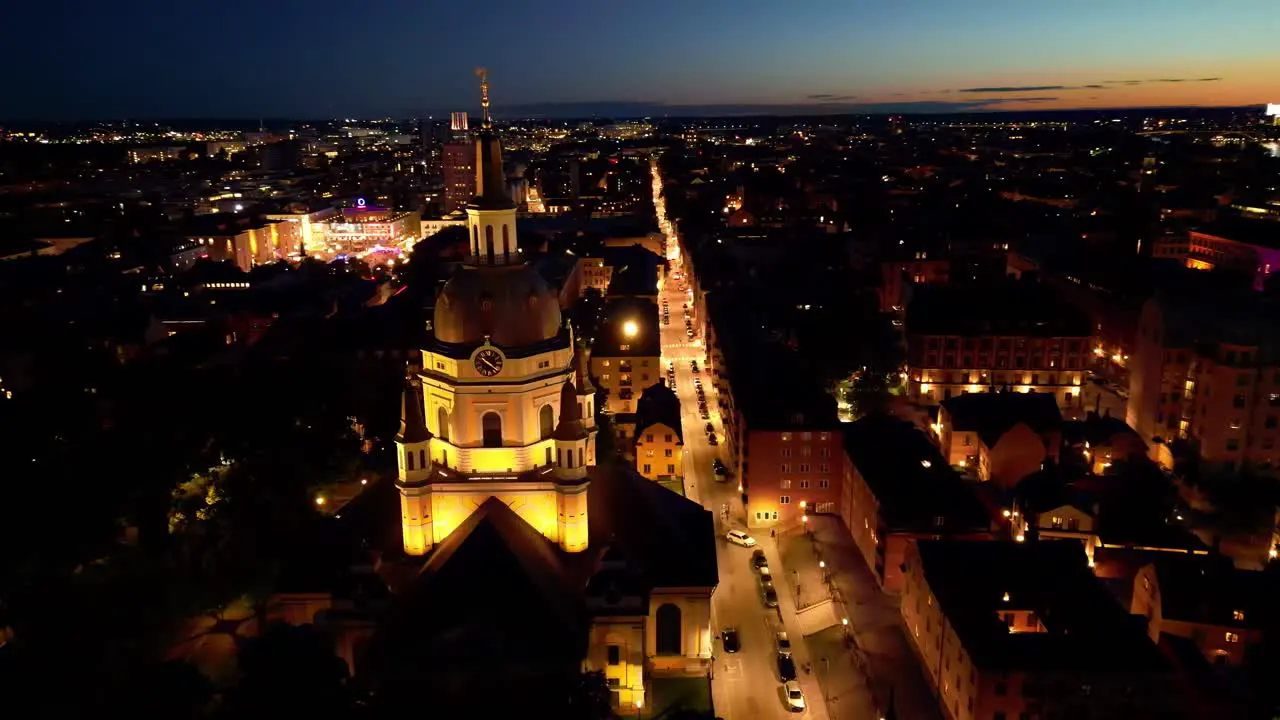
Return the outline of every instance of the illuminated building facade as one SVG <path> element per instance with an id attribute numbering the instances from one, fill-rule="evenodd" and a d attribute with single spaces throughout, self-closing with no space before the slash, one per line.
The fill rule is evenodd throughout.
<path id="1" fill-rule="evenodd" d="M 1211 295 L 1167 293 L 1149 300 L 1143 307 L 1131 370 L 1127 423 L 1146 441 L 1154 437 L 1191 439 L 1202 461 L 1238 465 L 1243 463 L 1264 464 L 1280 462 L 1280 359 L 1275 352 L 1273 339 L 1280 330 L 1269 321 L 1275 314 L 1266 298 L 1252 293 Z"/>
<path id="2" fill-rule="evenodd" d="M 1017 283 L 1007 288 L 955 289 L 944 286 L 918 286 L 906 318 L 909 398 L 929 406 L 956 395 L 1004 389 L 1052 394 L 1064 411 L 1082 413 L 1082 393 L 1094 346 L 1089 319 L 1079 310 L 1048 296 L 1051 291 L 1031 283 Z"/>
<path id="3" fill-rule="evenodd" d="M 395 211 L 363 205 L 364 200 L 359 200 L 357 207 L 342 209 L 340 214 L 330 218 L 319 225 L 320 235 L 313 247 L 308 246 L 308 254 L 323 259 L 330 259 L 342 255 L 361 257 L 377 252 L 385 252 L 396 255 L 406 252 L 421 238 L 420 215 L 411 211 Z"/>
<path id="4" fill-rule="evenodd" d="M 1190 231 L 1185 238 L 1176 235 L 1158 238 L 1153 247 L 1153 257 L 1173 259 L 1185 264 L 1189 268 L 1199 270 L 1225 269 L 1243 273 L 1253 278 L 1253 289 L 1261 291 L 1267 277 L 1272 271 L 1280 270 L 1280 247 L 1276 247 L 1276 227 L 1269 222 L 1251 221 L 1214 228 L 1213 232 Z"/>
<path id="5" fill-rule="evenodd" d="M 198 248 L 201 257 L 216 261 L 229 261 L 246 272 L 256 265 L 271 263 L 289 256 L 296 251 L 296 242 L 291 233 L 295 228 L 292 224 L 273 221 L 255 222 L 242 218 L 233 218 L 223 222 L 218 222 L 206 228 L 190 231 L 184 238 Z"/>
<path id="6" fill-rule="evenodd" d="M 635 465 L 638 472 L 645 477 L 654 480 L 683 477 L 683 464 L 684 448 L 680 401 L 674 391 L 660 381 L 645 388 L 637 404 L 635 436 Z"/>

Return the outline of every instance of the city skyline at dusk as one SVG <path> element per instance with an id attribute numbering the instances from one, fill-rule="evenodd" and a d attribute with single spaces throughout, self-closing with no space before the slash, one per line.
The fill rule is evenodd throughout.
<path id="1" fill-rule="evenodd" d="M 882 4 L 811 1 L 785 7 L 730 4 L 720 0 L 689 6 L 664 0 L 622 9 L 572 0 L 551 8 L 497 0 L 484 9 L 461 3 L 391 1 L 360 12 L 330 0 L 303 5 L 290 0 L 269 9 L 233 0 L 213 14 L 182 3 L 140 11 L 59 0 L 15 10 L 3 42 L 11 66 L 25 68 L 0 82 L 0 118 L 68 120 L 181 117 L 397 117 L 438 114 L 475 105 L 474 66 L 485 65 L 493 75 L 498 116 L 679 115 L 1036 110 L 1137 107 L 1262 105 L 1275 99 L 1270 74 L 1280 58 L 1269 46 L 1277 16 L 1267 0 L 1240 0 L 1228 15 L 1201 3 L 1180 0 L 1118 4 L 1087 0 L 1046 6 L 991 0 L 958 5 L 929 0 Z M 40 19 L 54 10 L 63 20 L 54 25 Z"/>

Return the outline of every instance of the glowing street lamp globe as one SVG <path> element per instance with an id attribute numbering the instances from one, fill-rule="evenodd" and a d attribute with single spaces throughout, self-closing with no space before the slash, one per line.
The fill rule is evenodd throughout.
<path id="1" fill-rule="evenodd" d="M 633 338 L 638 334 L 639 330 L 638 324 L 633 320 L 629 320 L 624 322 L 622 329 L 624 336 L 628 338 Z"/>

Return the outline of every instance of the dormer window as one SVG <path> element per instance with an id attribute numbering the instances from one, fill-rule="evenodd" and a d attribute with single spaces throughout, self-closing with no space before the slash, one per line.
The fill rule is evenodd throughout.
<path id="1" fill-rule="evenodd" d="M 1244 621 L 1245 617 L 1243 610 L 1233 610 L 1233 619 L 1236 621 Z"/>

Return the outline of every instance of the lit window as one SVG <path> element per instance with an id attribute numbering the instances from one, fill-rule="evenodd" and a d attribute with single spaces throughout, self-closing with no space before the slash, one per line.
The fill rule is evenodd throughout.
<path id="1" fill-rule="evenodd" d="M 1240 610 L 1234 610 L 1233 613 L 1233 619 L 1237 621 L 1242 621 L 1245 619 L 1244 612 Z"/>
<path id="2" fill-rule="evenodd" d="M 1237 633 L 1227 632 L 1225 635 L 1225 639 L 1227 643 L 1239 643 L 1239 637 Z"/>

